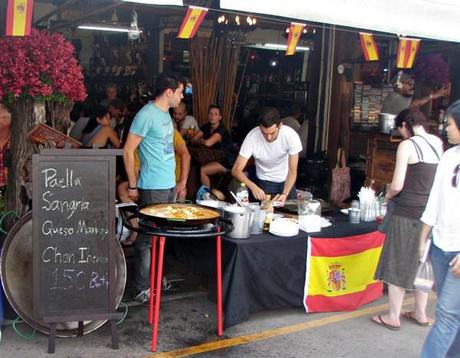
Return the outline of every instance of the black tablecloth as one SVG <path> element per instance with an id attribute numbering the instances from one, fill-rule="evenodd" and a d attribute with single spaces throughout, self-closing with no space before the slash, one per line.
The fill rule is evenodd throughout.
<path id="1" fill-rule="evenodd" d="M 224 236 L 222 243 L 223 265 L 223 291 L 224 313 L 224 326 L 228 327 L 249 319 L 250 313 L 266 310 L 290 307 L 299 307 L 303 305 L 303 295 L 307 247 L 307 234 L 301 230 L 298 236 L 290 237 L 279 237 L 269 234 L 251 235 L 250 239 L 232 239 Z M 215 297 L 215 240 L 174 240 L 176 254 L 180 260 L 190 264 L 195 270 L 208 273 L 211 277 L 210 284 L 210 297 Z M 347 224 L 347 215 L 339 214 L 334 214 L 334 224 L 318 233 L 312 233 L 311 236 L 317 238 L 331 238 L 351 236 L 375 231 L 377 227 L 376 223 Z"/>

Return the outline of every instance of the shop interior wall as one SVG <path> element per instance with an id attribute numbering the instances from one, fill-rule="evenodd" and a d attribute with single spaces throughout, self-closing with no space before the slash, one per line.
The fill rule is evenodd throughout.
<path id="1" fill-rule="evenodd" d="M 336 30 L 335 51 L 332 71 L 333 75 L 332 80 L 332 89 L 330 103 L 328 141 L 327 151 L 329 152 L 330 163 L 332 167 L 336 165 L 336 154 L 339 147 L 344 148 L 348 156 L 350 148 L 350 113 L 352 102 L 352 94 L 353 74 L 358 71 L 353 71 L 353 67 L 352 63 L 356 61 L 356 57 L 360 54 L 359 42 L 357 38 L 357 33 L 345 31 Z M 345 67 L 345 71 L 342 75 L 338 73 L 337 68 L 341 63 Z"/>

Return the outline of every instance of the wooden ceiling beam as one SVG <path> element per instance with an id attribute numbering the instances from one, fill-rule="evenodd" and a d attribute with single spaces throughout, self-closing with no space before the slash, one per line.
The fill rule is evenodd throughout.
<path id="1" fill-rule="evenodd" d="M 61 28 L 68 27 L 77 23 L 83 21 L 87 20 L 99 14 L 116 8 L 122 5 L 126 4 L 127 3 L 117 1 L 112 4 L 99 8 L 80 17 L 66 22 L 56 24 L 50 28 L 51 32 Z"/>
<path id="2" fill-rule="evenodd" d="M 58 14 L 62 11 L 69 7 L 78 0 L 67 0 L 66 2 L 61 5 L 57 7 L 53 10 L 35 21 L 34 22 L 34 26 L 36 26 L 45 21 L 56 14 Z"/>

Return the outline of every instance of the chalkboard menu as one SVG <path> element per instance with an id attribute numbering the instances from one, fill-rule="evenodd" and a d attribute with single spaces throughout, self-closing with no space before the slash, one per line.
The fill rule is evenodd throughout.
<path id="1" fill-rule="evenodd" d="M 115 271 L 114 251 L 115 181 L 115 156 L 108 155 L 111 150 L 45 150 L 33 157 L 33 216 L 34 312 L 35 316 L 44 319 L 58 318 L 60 321 L 89 319 L 93 316 L 115 311 L 114 283 Z"/>

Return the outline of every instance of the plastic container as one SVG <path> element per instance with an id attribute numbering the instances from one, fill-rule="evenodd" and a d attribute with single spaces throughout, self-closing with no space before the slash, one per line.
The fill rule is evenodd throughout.
<path id="1" fill-rule="evenodd" d="M 366 222 L 371 222 L 376 221 L 377 214 L 379 209 L 377 200 L 374 198 L 375 199 L 364 200 L 360 200 L 360 217 L 361 221 Z"/>
<path id="2" fill-rule="evenodd" d="M 250 233 L 253 234 L 259 234 L 262 232 L 262 228 L 259 228 L 260 215 L 260 211 L 261 211 L 259 206 L 254 206 L 250 205 L 250 208 L 253 209 L 254 214 L 253 215 L 251 222 L 251 229 Z"/>
<path id="3" fill-rule="evenodd" d="M 236 195 L 236 196 L 242 205 L 248 205 L 249 203 L 249 193 L 245 183 L 241 183 L 237 190 Z"/>
<path id="4" fill-rule="evenodd" d="M 305 200 L 298 200 L 298 215 L 299 225 L 300 229 L 306 232 L 321 232 L 321 207 L 320 202 L 316 200 L 307 199 Z"/>
<path id="5" fill-rule="evenodd" d="M 360 209 L 358 208 L 349 208 L 348 211 L 348 222 L 352 224 L 359 224 L 360 222 Z"/>
<path id="6" fill-rule="evenodd" d="M 360 209 L 360 204 L 359 200 L 352 200 L 351 204 L 351 208 L 356 209 Z"/>

